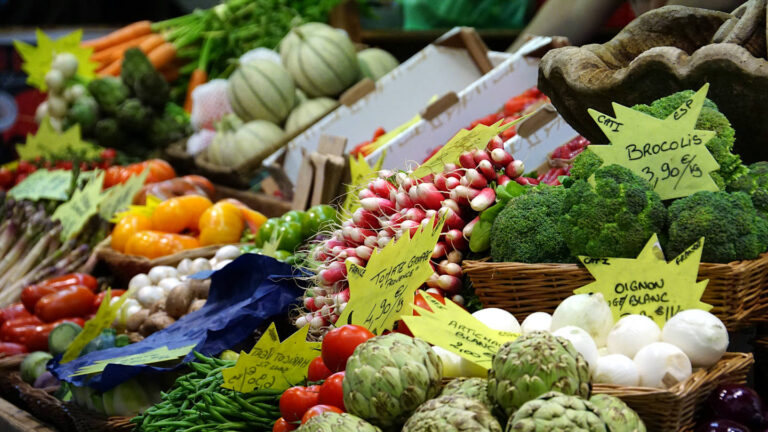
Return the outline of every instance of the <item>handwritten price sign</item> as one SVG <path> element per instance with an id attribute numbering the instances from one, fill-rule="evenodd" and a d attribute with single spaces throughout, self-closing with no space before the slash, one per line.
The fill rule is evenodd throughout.
<path id="1" fill-rule="evenodd" d="M 626 167 L 650 182 L 654 189 L 663 200 L 684 197 L 701 190 L 718 191 L 717 186 L 709 173 L 720 168 L 706 147 L 706 143 L 715 136 L 715 132 L 695 130 L 695 125 L 704 102 L 708 88 L 708 83 L 684 103 L 666 119 L 658 119 L 635 110 L 614 103 L 615 118 L 590 109 L 589 113 L 610 140 L 611 145 L 591 145 L 590 149 L 603 159 L 605 165 L 618 164 Z"/>

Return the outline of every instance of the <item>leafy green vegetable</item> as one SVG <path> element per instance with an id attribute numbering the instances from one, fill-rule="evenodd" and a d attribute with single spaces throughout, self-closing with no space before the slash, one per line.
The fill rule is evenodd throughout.
<path id="1" fill-rule="evenodd" d="M 129 98 L 119 105 L 116 116 L 119 126 L 127 130 L 139 132 L 144 130 L 150 125 L 153 114 L 152 109 L 142 104 L 140 100 L 136 98 Z"/>
<path id="2" fill-rule="evenodd" d="M 118 78 L 109 76 L 93 80 L 89 83 L 87 88 L 90 93 L 98 103 L 101 111 L 110 114 L 114 114 L 121 103 L 129 97 L 129 89 Z"/>
<path id="3" fill-rule="evenodd" d="M 750 164 L 748 173 L 732 181 L 728 186 L 728 191 L 732 192 L 739 191 L 749 194 L 754 206 L 763 217 L 768 217 L 768 162 L 763 161 Z"/>

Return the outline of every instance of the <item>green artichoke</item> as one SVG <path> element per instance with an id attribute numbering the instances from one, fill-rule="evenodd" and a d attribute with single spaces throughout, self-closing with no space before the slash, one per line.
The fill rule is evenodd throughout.
<path id="1" fill-rule="evenodd" d="M 576 395 L 587 399 L 590 394 L 590 376 L 588 364 L 568 340 L 543 332 L 534 332 L 505 343 L 493 358 L 488 380 L 488 395 L 490 400 L 497 409 L 507 417 L 511 415 L 526 402 L 550 391 L 556 391 L 568 395 Z"/>
<path id="2" fill-rule="evenodd" d="M 493 416 L 485 405 L 474 399 L 458 395 L 444 395 L 426 402 L 419 407 L 404 425 L 402 432 L 502 432 L 502 427 Z"/>
<path id="3" fill-rule="evenodd" d="M 484 378 L 457 378 L 450 381 L 442 390 L 441 396 L 454 395 L 462 396 L 479 401 L 484 405 L 490 409 L 492 405 L 488 396 L 488 381 Z"/>
<path id="4" fill-rule="evenodd" d="M 604 421 L 611 432 L 646 432 L 646 427 L 636 412 L 626 405 L 621 399 L 605 394 L 598 394 L 592 396 L 589 401 L 598 409 L 600 418 Z"/>
<path id="5" fill-rule="evenodd" d="M 297 429 L 297 432 L 381 432 L 380 429 L 353 415 L 345 413 L 325 412 L 310 419 L 307 422 Z"/>
<path id="6" fill-rule="evenodd" d="M 345 378 L 343 382 L 344 403 L 347 411 L 385 429 L 390 429 L 400 427 L 418 406 L 439 394 L 441 388 L 442 372 L 442 362 L 426 342 L 397 333 L 375 337 L 358 346 L 347 362 Z"/>
<path id="7" fill-rule="evenodd" d="M 536 399 L 526 402 L 509 421 L 506 428 L 506 432 L 605 432 L 609 431 L 604 421 L 599 417 L 597 408 L 589 402 L 579 397 L 566 395 L 556 392 L 549 392 Z"/>

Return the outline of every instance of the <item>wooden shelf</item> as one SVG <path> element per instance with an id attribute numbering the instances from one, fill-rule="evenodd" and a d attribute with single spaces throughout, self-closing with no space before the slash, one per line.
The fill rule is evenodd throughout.
<path id="1" fill-rule="evenodd" d="M 7 432 L 57 432 L 54 428 L 42 423 L 30 414 L 7 401 L 0 398 L 0 431 Z"/>

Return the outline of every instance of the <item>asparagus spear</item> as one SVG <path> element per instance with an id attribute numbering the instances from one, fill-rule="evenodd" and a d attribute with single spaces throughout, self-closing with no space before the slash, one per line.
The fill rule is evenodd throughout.
<path id="1" fill-rule="evenodd" d="M 14 245 L 9 252 L 5 254 L 5 255 L 0 263 L 0 274 L 6 273 L 10 268 L 37 238 L 42 233 L 43 221 L 45 220 L 45 216 L 43 212 L 34 214 L 26 225 L 24 232 L 19 240 Z"/>
<path id="2" fill-rule="evenodd" d="M 5 287 L 23 277 L 26 273 L 32 269 L 35 263 L 37 263 L 43 253 L 54 238 L 60 234 L 61 227 L 54 228 L 50 222 L 46 226 L 47 229 L 42 236 L 26 254 L 23 258 L 6 272 L 0 279 L 0 287 Z"/>

